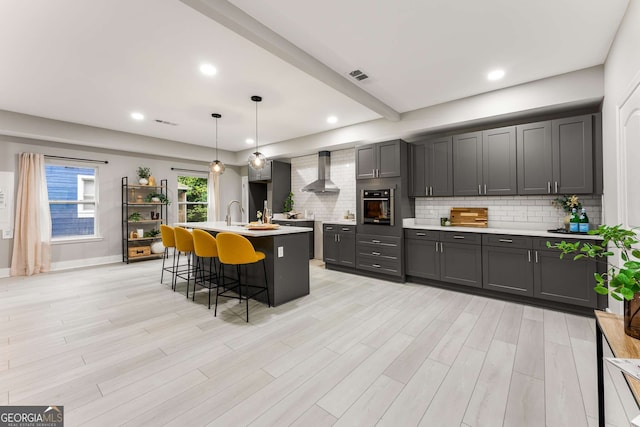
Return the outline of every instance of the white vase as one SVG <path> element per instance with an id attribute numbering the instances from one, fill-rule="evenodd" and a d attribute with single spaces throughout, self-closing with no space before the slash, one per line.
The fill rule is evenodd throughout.
<path id="1" fill-rule="evenodd" d="M 160 240 L 156 241 L 154 241 L 151 245 L 151 253 L 156 254 L 161 253 L 164 251 L 164 247 L 162 241 Z"/>
<path id="2" fill-rule="evenodd" d="M 147 185 L 149 181 L 145 178 L 140 178 L 138 182 L 139 182 L 140 185 Z"/>

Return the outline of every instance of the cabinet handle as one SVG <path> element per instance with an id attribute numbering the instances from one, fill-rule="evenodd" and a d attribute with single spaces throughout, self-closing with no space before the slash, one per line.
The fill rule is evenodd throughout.
<path id="1" fill-rule="evenodd" d="M 454 237 L 453 235 L 454 239 L 465 239 L 465 238 L 464 236 L 454 235 Z"/>
<path id="2" fill-rule="evenodd" d="M 539 263 L 538 252 L 539 251 L 535 251 L 535 263 Z"/>
<path id="3" fill-rule="evenodd" d="M 372 267 L 377 268 L 381 268 L 381 266 L 377 264 L 373 264 Z"/>
<path id="4" fill-rule="evenodd" d="M 551 194 L 551 183 L 549 180 L 547 184 L 548 194 Z"/>
<path id="5" fill-rule="evenodd" d="M 427 187 L 429 186 L 425 187 L 425 195 L 429 196 L 430 192 L 429 194 L 429 187 Z"/>
<path id="6" fill-rule="evenodd" d="M 334 234 L 334 242 L 338 243 L 336 242 L 338 242 L 337 236 L 338 237 L 337 233 L 335 236 Z"/>
<path id="7" fill-rule="evenodd" d="M 431 185 L 429 188 L 429 195 L 432 196 L 433 194 L 433 189 Z"/>
<path id="8" fill-rule="evenodd" d="M 426 233 L 422 233 L 418 232 L 417 234 L 416 232 L 416 236 L 426 236 Z"/>
<path id="9" fill-rule="evenodd" d="M 341 235 L 339 234 L 337 234 L 338 241 L 340 244 L 341 240 Z"/>
<path id="10" fill-rule="evenodd" d="M 484 184 L 484 193 L 486 196 L 487 192 L 487 186 L 488 185 Z"/>
<path id="11" fill-rule="evenodd" d="M 499 242 L 506 243 L 513 243 L 512 239 L 499 239 Z"/>
<path id="12" fill-rule="evenodd" d="M 443 244 L 444 243 L 440 242 L 440 252 L 443 253 Z"/>
<path id="13" fill-rule="evenodd" d="M 350 229 L 348 228 L 342 228 L 342 231 L 350 231 Z"/>
<path id="14" fill-rule="evenodd" d="M 438 243 L 440 242 L 435 242 L 435 251 L 438 252 L 439 252 L 438 247 Z"/>
<path id="15" fill-rule="evenodd" d="M 558 182 L 556 181 L 555 180 L 554 185 L 555 192 L 557 195 L 558 191 Z"/>
<path id="16" fill-rule="evenodd" d="M 372 240 L 371 242 L 375 244 L 380 244 L 381 242 L 381 241 L 373 239 Z"/>
<path id="17" fill-rule="evenodd" d="M 531 250 L 528 250 L 528 262 L 531 263 Z"/>
<path id="18" fill-rule="evenodd" d="M 375 256 L 380 256 L 381 254 L 380 252 L 372 251 L 371 254 Z"/>
<path id="19" fill-rule="evenodd" d="M 333 227 L 332 226 L 329 226 L 325 227 L 325 230 L 333 230 Z"/>
<path id="20" fill-rule="evenodd" d="M 482 193 L 481 189 L 481 185 L 479 183 L 478 188 L 478 194 L 481 195 Z"/>

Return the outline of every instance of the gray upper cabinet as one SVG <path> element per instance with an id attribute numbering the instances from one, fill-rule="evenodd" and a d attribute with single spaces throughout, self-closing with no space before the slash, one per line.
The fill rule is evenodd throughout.
<path id="1" fill-rule="evenodd" d="M 452 137 L 443 137 L 412 145 L 411 150 L 411 186 L 410 195 L 414 197 L 437 196 L 453 196 L 453 146 Z"/>
<path id="2" fill-rule="evenodd" d="M 453 158 L 454 172 L 453 187 L 455 196 L 476 196 L 480 194 L 482 175 L 482 132 L 474 132 L 453 136 Z"/>
<path id="3" fill-rule="evenodd" d="M 546 122 L 533 123 L 517 126 L 517 158 L 518 180 L 518 194 L 523 195 L 547 194 L 551 193 L 553 167 L 551 121 L 545 121 Z"/>
<path id="4" fill-rule="evenodd" d="M 591 114 L 583 116 L 561 119 L 552 121 L 553 163 L 553 187 L 554 193 L 569 193 L 576 194 L 593 193 L 593 151 L 592 118 Z"/>
<path id="5" fill-rule="evenodd" d="M 454 169 L 453 192 L 455 196 L 502 195 L 517 195 L 516 147 L 515 127 L 506 127 L 479 132 L 474 132 L 453 136 L 453 165 Z"/>
<path id="6" fill-rule="evenodd" d="M 386 178 L 391 177 L 399 177 L 401 172 L 401 153 L 400 140 L 394 140 L 358 147 L 356 147 L 356 179 Z"/>
<path id="7" fill-rule="evenodd" d="M 515 126 L 482 131 L 482 193 L 485 195 L 513 195 L 517 194 L 517 178 L 516 141 Z"/>
<path id="8" fill-rule="evenodd" d="M 563 193 L 578 194 L 588 194 L 593 192 L 593 120 L 591 115 L 580 116 L 517 126 L 518 166 L 518 194 L 524 195 L 531 194 L 559 194 Z"/>

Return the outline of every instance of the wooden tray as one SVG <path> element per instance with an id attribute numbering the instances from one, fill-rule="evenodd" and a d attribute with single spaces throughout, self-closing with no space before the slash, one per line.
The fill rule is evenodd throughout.
<path id="1" fill-rule="evenodd" d="M 488 227 L 488 208 L 457 208 L 455 207 L 450 209 L 450 221 L 452 226 L 477 227 Z"/>
<path id="2" fill-rule="evenodd" d="M 279 228 L 281 226 L 278 224 L 248 224 L 244 227 L 250 230 L 274 230 Z"/>

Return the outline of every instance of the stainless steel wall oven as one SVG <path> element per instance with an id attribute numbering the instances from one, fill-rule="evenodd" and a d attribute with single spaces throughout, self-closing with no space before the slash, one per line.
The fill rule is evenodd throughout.
<path id="1" fill-rule="evenodd" d="M 360 198 L 361 204 L 361 213 L 360 222 L 363 224 L 394 225 L 394 189 L 381 189 L 379 190 L 361 190 Z"/>

